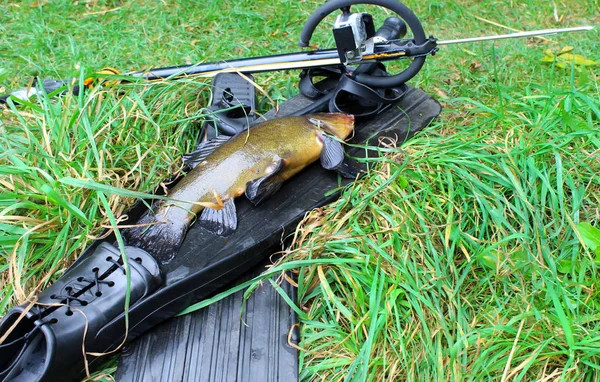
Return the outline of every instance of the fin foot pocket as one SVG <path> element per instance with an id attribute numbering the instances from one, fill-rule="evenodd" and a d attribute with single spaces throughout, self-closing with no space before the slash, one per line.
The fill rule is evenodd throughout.
<path id="1" fill-rule="evenodd" d="M 126 275 L 121 252 L 113 246 L 105 242 L 97 246 L 94 253 L 72 267 L 49 287 L 39 295 L 35 303 L 28 303 L 12 308 L 0 323 L 0 338 L 10 331 L 5 342 L 8 346 L 0 345 L 0 379 L 4 381 L 61 381 L 79 380 L 83 377 L 87 362 L 93 362 L 97 354 L 107 352 L 120 344 L 125 333 L 122 327 L 107 329 L 113 319 L 122 313 L 127 295 L 132 306 L 151 295 L 163 283 L 158 263 L 147 253 L 137 248 L 125 247 L 125 255 L 129 269 Z M 86 352 L 86 361 L 82 352 L 83 347 Z"/>

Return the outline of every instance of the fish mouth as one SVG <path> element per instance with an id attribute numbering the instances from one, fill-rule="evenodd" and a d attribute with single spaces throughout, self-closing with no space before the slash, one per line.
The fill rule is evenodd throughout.
<path id="1" fill-rule="evenodd" d="M 320 113 L 314 114 L 307 115 L 307 120 L 320 129 L 343 140 L 347 138 L 353 131 L 355 126 L 355 119 L 354 115 L 342 113 Z"/>

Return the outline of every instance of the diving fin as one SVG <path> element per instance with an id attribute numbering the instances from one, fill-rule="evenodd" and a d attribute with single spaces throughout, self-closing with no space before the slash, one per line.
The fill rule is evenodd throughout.
<path id="1" fill-rule="evenodd" d="M 236 209 L 233 198 L 228 199 L 220 210 L 209 208 L 204 208 L 198 220 L 199 225 L 212 233 L 221 236 L 229 236 L 237 229 L 237 222 Z"/>
<path id="2" fill-rule="evenodd" d="M 185 165 L 191 167 L 189 168 L 194 168 L 219 147 L 230 140 L 233 137 L 225 135 L 220 135 L 208 141 L 200 142 L 197 146 L 195 150 L 189 153 L 183 155 L 183 161 Z"/>
<path id="3" fill-rule="evenodd" d="M 281 248 L 281 237 L 289 237 L 307 211 L 334 201 L 339 196 L 341 182 L 320 166 L 310 166 L 283 184 L 279 191 L 258 208 L 244 200 L 236 201 L 238 221 L 236 232 L 227 238 L 215 236 L 196 224 L 191 226 L 186 238 L 171 261 L 160 265 L 160 271 L 154 280 L 143 297 L 134 298 L 137 261 L 129 261 L 132 296 L 128 311 L 123 310 L 125 303 L 115 297 L 128 295 L 119 283 L 110 288 L 105 284 L 116 276 L 126 282 L 118 265 L 107 262 L 107 254 L 95 250 L 106 243 L 112 245 L 116 239 L 114 234 L 93 242 L 68 270 L 44 293 L 47 299 L 38 299 L 35 305 L 27 302 L 5 316 L 0 323 L 0 337 L 6 337 L 0 349 L 0 381 L 5 378 L 3 373 L 20 373 L 21 379 L 73 380 L 85 379 L 87 370 L 101 368 L 106 357 L 93 357 L 88 353 L 107 354 L 121 345 L 125 336 L 129 342 L 155 326 L 136 343 L 131 343 L 119 364 L 116 379 L 123 382 L 140 382 L 149 380 L 202 381 L 228 380 L 276 382 L 274 381 L 298 381 L 298 346 L 288 344 L 286 332 L 293 324 L 278 324 L 286 327 L 277 329 L 276 309 L 261 313 L 262 325 L 260 332 L 249 321 L 258 313 L 245 311 L 244 322 L 240 324 L 240 308 L 226 316 L 221 314 L 223 305 L 215 303 L 197 312 L 157 325 L 195 302 L 212 296 L 240 276 L 244 275 Z M 357 124 L 353 139 L 358 144 L 381 137 L 399 138 L 398 144 L 409 139 L 440 113 L 441 105 L 422 91 L 407 85 L 408 90 L 399 103 L 379 112 L 377 117 Z M 49 302 L 51 293 L 66 293 L 65 288 L 81 276 L 94 281 L 94 268 L 98 266 L 103 296 L 96 298 L 85 307 L 71 298 L 70 304 L 86 313 L 87 318 L 73 309 L 73 316 L 66 316 L 67 305 Z M 14 358 L 20 354 L 9 345 L 16 337 L 35 329 L 40 333 L 54 333 L 44 352 L 30 352 L 36 356 L 33 367 L 26 358 L 11 368 Z M 287 115 L 312 106 L 314 102 L 299 95 L 282 104 L 277 115 L 272 111 L 266 114 L 266 119 Z M 137 221 L 147 209 L 143 202 L 127 212 L 131 221 Z M 345 146 L 346 150 L 353 157 L 362 157 L 367 153 L 378 154 L 376 150 Z M 171 335 L 168 342 L 158 335 L 159 330 L 169 330 L 191 334 L 187 339 Z M 238 329 L 246 333 L 251 330 L 250 340 L 237 344 Z M 48 308 L 57 309 L 52 315 L 38 316 L 36 312 Z M 157 270 L 159 265 L 143 258 L 142 266 L 149 269 L 148 264 Z M 96 287 L 92 281 L 93 288 L 76 298 L 80 299 L 89 294 L 95 297 Z M 81 319 L 86 325 L 75 327 L 69 321 Z M 30 342 L 15 345 L 31 347 L 36 345 L 32 334 Z M 154 359 L 160 351 L 168 355 L 168 360 Z M 270 329 L 273 336 L 264 336 L 264 328 Z M 103 278 L 106 269 L 111 269 L 110 278 Z M 247 303 L 245 309 L 251 309 L 253 297 Z M 83 354 L 84 339 L 90 339 L 85 344 L 86 358 Z M 213 334 L 222 336 L 214 341 L 210 339 Z M 46 371 L 34 367 L 43 363 Z M 130 259 L 144 256 L 135 253 Z M 206 317 L 206 321 L 199 321 L 198 316 Z M 103 314 L 91 314 L 90 309 Z M 120 256 L 116 247 L 113 254 Z M 27 315 L 18 318 L 27 309 Z"/>
<path id="4" fill-rule="evenodd" d="M 284 167 L 284 159 L 278 158 L 274 164 L 273 170 L 268 174 L 260 178 L 247 182 L 245 195 L 255 206 L 259 204 L 263 201 L 277 192 L 283 183 L 278 175 Z"/>
<path id="5" fill-rule="evenodd" d="M 341 143 L 329 136 L 325 135 L 322 137 L 323 143 L 323 149 L 321 153 L 320 159 L 322 167 L 328 170 L 334 170 L 342 176 L 346 178 L 356 178 L 359 172 L 357 165 L 352 163 L 349 159 L 345 158 L 344 150 Z"/>

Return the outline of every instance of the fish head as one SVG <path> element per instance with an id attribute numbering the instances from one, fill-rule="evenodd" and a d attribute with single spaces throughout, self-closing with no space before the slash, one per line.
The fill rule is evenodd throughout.
<path id="1" fill-rule="evenodd" d="M 335 136 L 340 139 L 344 140 L 353 132 L 355 119 L 353 115 L 341 113 L 318 113 L 316 114 L 310 114 L 306 116 L 309 122 L 315 126 L 318 129 Z"/>

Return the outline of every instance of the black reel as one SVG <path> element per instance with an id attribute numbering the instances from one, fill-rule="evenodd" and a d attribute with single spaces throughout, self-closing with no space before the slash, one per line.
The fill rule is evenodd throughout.
<path id="1" fill-rule="evenodd" d="M 369 117 L 379 112 L 388 105 L 397 102 L 402 96 L 406 89 L 405 83 L 414 77 L 424 65 L 426 56 L 436 52 L 435 39 L 426 37 L 424 30 L 419 20 L 409 8 L 395 0 L 333 0 L 327 2 L 312 14 L 302 30 L 299 45 L 304 47 L 309 46 L 313 33 L 323 19 L 337 10 L 341 10 L 342 14 L 337 17 L 333 28 L 333 32 L 342 65 L 336 69 L 330 67 L 304 70 L 301 75 L 300 88 L 302 94 L 315 100 L 315 105 L 309 112 L 324 108 L 331 112 L 344 112 L 351 113 L 358 117 Z M 369 62 L 369 58 L 378 56 L 375 43 L 393 43 L 403 51 L 393 58 L 404 55 L 412 57 L 412 61 L 406 69 L 395 75 L 388 74 L 383 64 L 376 62 Z M 373 18 L 367 13 L 350 13 L 350 6 L 359 4 L 367 4 L 379 6 L 391 10 L 399 17 L 388 17 L 381 28 L 375 31 Z M 400 41 L 406 34 L 409 28 L 414 39 Z M 325 76 L 325 80 L 315 84 L 313 79 Z M 359 64 L 351 68 L 352 64 Z"/>
<path id="2" fill-rule="evenodd" d="M 395 0 L 333 0 L 328 2 L 315 11 L 308 20 L 302 31 L 299 44 L 304 47 L 308 46 L 313 33 L 316 28 L 323 19 L 338 9 L 348 12 L 351 5 L 366 4 L 376 5 L 390 10 L 397 14 L 408 26 L 413 34 L 414 44 L 419 45 L 425 44 L 429 40 L 426 36 L 423 28 L 420 22 L 416 16 L 409 8 Z M 383 78 L 366 74 L 357 74 L 355 77 L 356 81 L 371 87 L 382 88 L 387 88 L 401 85 L 405 83 L 415 76 L 425 64 L 426 55 L 415 58 L 408 68 L 398 74 Z"/>

